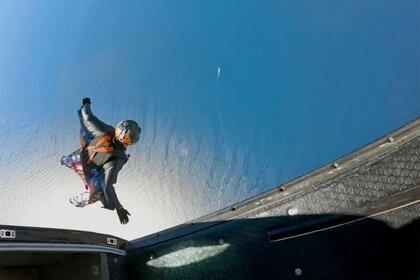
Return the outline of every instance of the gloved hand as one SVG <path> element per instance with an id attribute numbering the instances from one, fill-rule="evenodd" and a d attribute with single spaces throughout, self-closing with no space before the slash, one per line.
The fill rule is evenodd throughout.
<path id="1" fill-rule="evenodd" d="M 90 98 L 86 97 L 84 98 L 83 98 L 82 102 L 83 106 L 85 104 L 89 104 L 90 106 L 91 102 Z"/>
<path id="2" fill-rule="evenodd" d="M 120 221 L 122 225 L 123 224 L 127 224 L 129 221 L 128 215 L 129 216 L 131 215 L 127 210 L 122 207 L 118 209 L 117 208 L 117 213 Z"/>

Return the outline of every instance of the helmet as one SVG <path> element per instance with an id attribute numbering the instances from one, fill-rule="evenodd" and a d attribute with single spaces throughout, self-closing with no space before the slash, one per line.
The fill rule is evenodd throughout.
<path id="1" fill-rule="evenodd" d="M 125 120 L 120 122 L 119 122 L 115 128 L 115 138 L 123 144 L 126 145 L 130 145 L 135 143 L 139 140 L 141 131 L 141 129 L 137 123 L 138 122 L 136 122 L 132 120 Z"/>

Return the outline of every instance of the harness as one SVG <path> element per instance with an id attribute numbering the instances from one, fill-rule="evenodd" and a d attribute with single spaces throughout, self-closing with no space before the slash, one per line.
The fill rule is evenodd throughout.
<path id="1" fill-rule="evenodd" d="M 112 144 L 112 137 L 109 135 L 104 135 L 96 141 L 93 141 L 89 143 L 85 143 L 85 145 L 83 146 L 81 151 L 87 151 L 89 156 L 88 157 L 87 162 L 88 164 L 92 163 L 93 160 L 95 156 L 99 153 L 112 153 L 114 149 L 113 145 Z"/>

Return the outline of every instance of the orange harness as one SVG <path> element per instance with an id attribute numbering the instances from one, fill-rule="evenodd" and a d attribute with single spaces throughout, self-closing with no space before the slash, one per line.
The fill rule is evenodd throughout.
<path id="1" fill-rule="evenodd" d="M 88 150 L 89 157 L 87 161 L 88 164 L 92 163 L 93 160 L 97 153 L 101 152 L 104 153 L 111 153 L 114 149 L 112 145 L 112 137 L 109 135 L 104 135 L 92 146 L 88 144 L 86 146 L 86 143 L 82 149 L 82 151 Z"/>

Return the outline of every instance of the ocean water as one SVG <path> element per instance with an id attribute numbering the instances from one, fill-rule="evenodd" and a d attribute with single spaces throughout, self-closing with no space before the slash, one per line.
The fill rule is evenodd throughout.
<path id="1" fill-rule="evenodd" d="M 394 130 L 420 115 L 420 7 L 418 1 L 339 1 L 185 1 L 144 1 L 129 4 L 88 1 L 33 4 L 25 2 L 0 2 L 0 139 L 0 224 L 76 229 L 113 234 L 129 240 L 177 225 L 228 206 L 268 190 L 341 157 Z M 92 97 L 92 111 L 102 120 L 113 125 L 124 119 L 136 119 L 143 128 L 141 142 L 129 148 L 130 159 L 120 174 L 115 188 L 122 204 L 132 214 L 128 225 L 120 225 L 115 212 L 103 209 L 98 204 L 79 209 L 68 203 L 69 198 L 83 192 L 82 182 L 72 171 L 60 165 L 60 157 L 77 149 L 79 144 L 79 124 L 77 113 L 84 96 Z"/>

